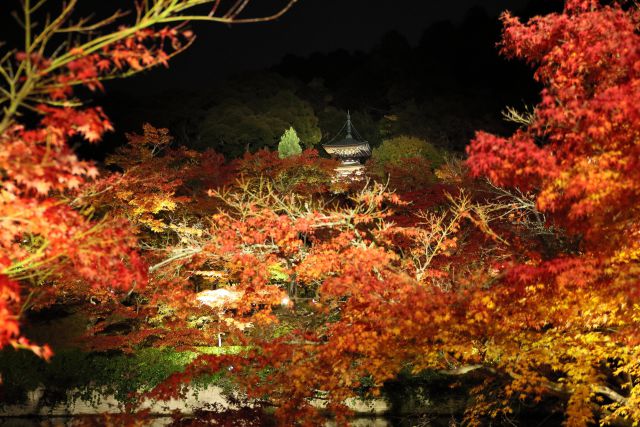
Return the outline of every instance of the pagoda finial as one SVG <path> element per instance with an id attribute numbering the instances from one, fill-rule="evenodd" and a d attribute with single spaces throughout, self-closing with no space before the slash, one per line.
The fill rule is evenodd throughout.
<path id="1" fill-rule="evenodd" d="M 346 137 L 348 138 L 352 138 L 352 128 L 350 112 L 348 109 L 347 114 L 347 124 L 346 122 L 347 129 L 347 133 Z"/>

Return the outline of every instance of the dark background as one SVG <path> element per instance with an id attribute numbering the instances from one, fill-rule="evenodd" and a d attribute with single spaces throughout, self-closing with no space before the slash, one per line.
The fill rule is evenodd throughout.
<path id="1" fill-rule="evenodd" d="M 396 31 L 406 37 L 409 43 L 416 45 L 428 26 L 439 21 L 450 21 L 456 24 L 462 23 L 472 7 L 480 8 L 495 20 L 503 10 L 510 10 L 522 14 L 528 6 L 528 0 L 334 0 L 299 0 L 292 10 L 276 21 L 264 23 L 235 25 L 231 26 L 211 23 L 198 23 L 194 25 L 198 39 L 190 49 L 172 62 L 169 70 L 159 70 L 135 81 L 136 88 L 142 85 L 150 90 L 166 88 L 192 88 L 214 84 L 216 80 L 242 70 L 253 70 L 272 66 L 289 54 L 305 56 L 317 52 L 325 53 L 340 49 L 369 51 L 385 33 Z M 273 10 L 273 5 L 283 4 L 283 0 L 253 0 L 252 7 L 247 10 L 248 15 L 259 16 Z M 483 34 L 469 34 L 470 41 Z M 482 40 L 492 46 L 498 40 Z M 447 44 L 449 40 L 437 40 L 437 42 Z M 546 1 L 536 0 L 539 4 Z"/>
<path id="2" fill-rule="evenodd" d="M 299 0 L 292 10 L 276 22 L 235 25 L 193 23 L 197 39 L 191 48 L 173 60 L 168 69 L 158 68 L 131 78 L 107 83 L 105 94 L 93 94 L 93 102 L 104 106 L 116 128 L 99 147 L 77 144 L 81 156 L 100 159 L 125 141 L 124 132 L 138 130 L 144 122 L 171 129 L 177 143 L 199 149 L 213 148 L 230 157 L 238 157 L 247 149 L 274 148 L 282 128 L 291 124 L 299 128 L 320 128 L 322 143 L 336 136 L 347 109 L 353 112 L 356 125 L 374 146 L 389 138 L 400 135 L 416 136 L 444 149 L 461 152 L 477 129 L 507 134 L 515 128 L 503 120 L 501 113 L 507 105 L 519 108 L 535 103 L 539 92 L 530 67 L 502 57 L 496 45 L 501 35 L 500 13 L 507 9 L 523 19 L 559 9 L 563 3 L 558 0 L 433 0 Z M 78 13 L 95 12 L 99 15 L 130 4 L 127 0 L 103 2 L 83 0 Z M 284 4 L 284 0 L 253 0 L 245 15 L 267 15 Z M 0 40 L 18 41 L 20 34 L 4 12 L 0 18 Z M 60 2 L 51 0 L 50 7 L 59 7 Z M 18 0 L 9 0 L 9 5 L 17 6 Z"/>

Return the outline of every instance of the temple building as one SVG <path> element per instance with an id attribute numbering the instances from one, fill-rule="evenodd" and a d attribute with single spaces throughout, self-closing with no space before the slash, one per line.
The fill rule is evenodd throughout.
<path id="1" fill-rule="evenodd" d="M 364 170 L 364 166 L 362 162 L 371 156 L 371 149 L 368 142 L 363 140 L 358 133 L 356 129 L 352 126 L 350 113 L 347 113 L 347 121 L 343 127 L 332 141 L 322 145 L 325 151 L 334 158 L 340 160 L 341 164 L 336 169 L 339 177 L 348 177 L 346 176 L 356 177 L 363 174 Z M 344 129 L 346 129 L 346 134 L 344 138 L 340 138 Z M 359 139 L 353 137 L 354 132 Z"/>

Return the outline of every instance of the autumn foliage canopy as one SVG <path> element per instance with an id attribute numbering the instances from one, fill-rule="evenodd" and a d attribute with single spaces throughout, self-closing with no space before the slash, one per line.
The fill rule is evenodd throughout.
<path id="1" fill-rule="evenodd" d="M 165 26 L 153 9 L 142 7 L 131 30 L 108 42 L 96 38 L 49 59 L 35 37 L 24 52 L 13 52 L 2 61 L 3 76 L 20 90 L 4 92 L 0 101 L 7 106 L 0 136 L 0 346 L 27 348 L 48 359 L 51 349 L 31 343 L 19 331 L 20 314 L 56 303 L 77 303 L 92 321 L 83 345 L 91 351 L 118 350 L 132 353 L 142 347 L 197 348 L 223 342 L 246 349 L 238 355 L 202 355 L 148 394 L 163 399 L 180 395 L 181 386 L 199 376 L 233 369 L 233 379 L 252 402 L 267 398 L 283 425 L 321 422 L 314 401 L 320 400 L 341 423 L 347 419 L 349 398 L 378 396 L 384 384 L 403 373 L 437 372 L 448 377 L 471 373 L 481 375 L 464 418 L 472 425 L 483 425 L 491 418 L 510 417 L 517 408 L 538 406 L 562 413 L 568 426 L 640 421 L 640 108 L 640 15 L 635 5 L 568 0 L 563 11 L 523 22 L 507 13 L 503 14 L 502 54 L 530 63 L 542 88 L 541 101 L 527 114 L 512 113 L 522 127 L 507 139 L 479 131 L 468 147 L 468 159 L 430 166 L 425 157 L 403 160 L 423 175 L 404 188 L 400 182 L 340 181 L 334 178 L 335 163 L 310 150 L 284 157 L 265 149 L 230 162 L 215 152 L 176 147 L 168 130 L 147 124 L 107 159 L 108 170 L 78 159 L 68 144 L 73 137 L 97 142 L 112 126 L 100 108 L 77 106 L 73 87 L 101 90 L 101 80 L 161 64 L 190 43 L 194 35 L 182 26 Z M 112 333 L 108 312 L 128 321 L 126 332 Z M 37 115 L 37 125 L 23 125 L 16 115 L 26 107 Z"/>

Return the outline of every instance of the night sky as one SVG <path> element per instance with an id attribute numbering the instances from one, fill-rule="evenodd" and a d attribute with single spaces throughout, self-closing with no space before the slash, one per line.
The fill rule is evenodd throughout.
<path id="1" fill-rule="evenodd" d="M 499 39 L 499 14 L 507 9 L 524 18 L 545 12 L 562 4 L 559 0 L 299 0 L 292 9 L 278 20 L 264 23 L 230 25 L 200 22 L 191 23 L 197 37 L 194 45 L 170 61 L 169 68 L 159 67 L 126 79 L 105 82 L 106 92 L 86 94 L 88 102 L 103 106 L 116 128 L 116 132 L 107 134 L 99 148 L 79 146 L 80 155 L 99 159 L 125 141 L 124 133 L 138 128 L 146 121 L 170 128 L 175 134 L 177 123 L 185 130 L 181 143 L 198 140 L 197 128 L 214 104 L 235 101 L 233 94 L 220 97 L 220 89 L 231 86 L 228 79 L 250 72 L 249 86 L 258 83 L 262 77 L 275 72 L 297 85 L 297 95 L 313 103 L 318 115 L 328 106 L 341 110 L 360 109 L 378 124 L 387 113 L 404 108 L 401 104 L 415 98 L 422 108 L 422 117 L 413 121 L 412 129 L 429 121 L 454 132 L 465 126 L 469 128 L 450 138 L 457 141 L 452 147 L 458 151 L 467 142 L 472 128 L 484 128 L 486 121 L 501 122 L 501 110 L 506 105 L 522 105 L 535 99 L 539 90 L 533 85 L 531 69 L 518 61 L 508 61 L 500 57 L 496 45 Z M 94 13 L 99 17 L 107 16 L 117 9 L 131 10 L 133 0 L 110 0 L 106 2 L 80 0 L 77 12 L 79 17 Z M 20 46 L 20 30 L 7 12 L 19 8 L 18 0 L 4 2 L 0 19 L 0 40 L 8 40 L 7 46 Z M 242 17 L 267 16 L 283 7 L 288 0 L 252 0 Z M 305 86 L 317 78 L 324 82 L 333 99 L 325 105 L 318 102 Z M 58 12 L 62 1 L 50 0 L 44 12 Z M 388 97 L 398 90 L 405 91 L 394 100 Z M 462 124 L 446 125 L 447 120 L 460 120 Z M 222 4 L 230 5 L 234 0 L 222 0 Z"/>
<path id="2" fill-rule="evenodd" d="M 425 28 L 436 21 L 449 20 L 458 24 L 473 6 L 482 6 L 489 15 L 497 17 L 502 10 L 518 12 L 528 4 L 528 0 L 392 0 L 299 0 L 292 10 L 277 21 L 255 24 L 229 26 L 212 23 L 199 23 L 194 25 L 198 39 L 190 49 L 171 62 L 169 70 L 158 69 L 132 80 L 122 82 L 123 88 L 135 87 L 139 91 L 159 91 L 169 88 L 193 89 L 240 71 L 260 69 L 276 64 L 287 54 L 305 56 L 315 52 L 327 52 L 339 49 L 356 50 L 368 50 L 387 32 L 395 30 L 405 35 L 410 42 L 416 43 Z M 257 15 L 271 8 L 261 9 L 265 5 L 273 6 L 284 2 L 276 0 L 267 2 L 261 0 L 253 2 L 253 9 L 246 10 L 250 14 Z"/>

